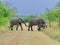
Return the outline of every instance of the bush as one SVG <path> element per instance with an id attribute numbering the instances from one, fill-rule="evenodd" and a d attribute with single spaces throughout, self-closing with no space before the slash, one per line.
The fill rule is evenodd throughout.
<path id="1" fill-rule="evenodd" d="M 34 18 L 37 18 L 37 16 L 35 15 L 30 15 L 24 18 L 24 19 L 27 23 L 30 19 Z"/>
<path id="2" fill-rule="evenodd" d="M 8 22 L 8 18 L 2 17 L 0 19 L 0 26 L 3 25 L 7 24 Z"/>

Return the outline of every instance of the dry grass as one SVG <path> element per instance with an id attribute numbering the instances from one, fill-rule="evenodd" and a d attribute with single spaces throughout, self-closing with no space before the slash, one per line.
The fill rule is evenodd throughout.
<path id="1" fill-rule="evenodd" d="M 7 32 L 8 30 L 9 32 L 9 26 L 5 25 L 4 26 L 0 26 L 0 35 L 1 35 Z"/>
<path id="2" fill-rule="evenodd" d="M 60 28 L 58 28 L 58 23 L 56 22 L 52 22 L 51 26 L 52 24 L 52 27 L 48 27 L 45 31 L 44 29 L 43 32 L 51 37 L 56 40 L 60 41 Z"/>

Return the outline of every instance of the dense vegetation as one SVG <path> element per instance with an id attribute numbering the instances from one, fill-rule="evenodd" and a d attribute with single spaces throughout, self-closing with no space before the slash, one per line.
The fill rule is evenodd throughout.
<path id="1" fill-rule="evenodd" d="M 3 2 L 0 0 L 0 35 L 5 33 L 10 29 L 8 27 L 10 26 L 5 26 L 9 24 L 8 23 L 10 19 L 10 18 L 14 17 L 18 17 L 17 16 L 16 8 L 15 10 L 13 6 L 12 6 L 7 2 Z"/>
<path id="2" fill-rule="evenodd" d="M 55 7 L 54 9 L 49 9 L 47 8 L 45 13 L 40 15 L 40 18 L 42 18 L 48 21 L 48 28 L 45 30 L 42 31 L 46 34 L 47 34 L 54 39 L 58 40 L 59 42 L 60 40 L 60 2 L 58 2 Z"/>
<path id="3" fill-rule="evenodd" d="M 39 17 L 33 14 L 30 15 L 24 18 L 25 22 L 28 22 L 30 19 L 35 18 Z"/>
<path id="4" fill-rule="evenodd" d="M 4 25 L 8 22 L 11 17 L 17 16 L 17 14 L 15 10 L 14 10 L 12 6 L 7 6 L 10 5 L 5 3 L 1 1 L 0 2 L 0 26 L 3 25 Z"/>

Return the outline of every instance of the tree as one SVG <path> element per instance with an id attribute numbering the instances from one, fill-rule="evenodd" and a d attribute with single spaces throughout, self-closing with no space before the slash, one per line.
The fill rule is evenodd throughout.
<path id="1" fill-rule="evenodd" d="M 60 0 L 56 5 L 56 7 L 60 8 Z"/>
<path id="2" fill-rule="evenodd" d="M 11 9 L 11 5 L 8 9 L 8 7 L 4 2 L 0 1 L 0 25 L 5 24 L 7 23 L 5 22 L 8 22 L 10 18 L 15 17 L 18 15 L 16 11 L 13 7 Z"/>

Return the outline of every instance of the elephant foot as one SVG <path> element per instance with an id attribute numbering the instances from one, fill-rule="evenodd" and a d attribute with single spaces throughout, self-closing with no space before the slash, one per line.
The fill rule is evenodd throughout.
<path id="1" fill-rule="evenodd" d="M 29 27 L 28 30 L 29 31 L 30 31 Z"/>
<path id="2" fill-rule="evenodd" d="M 13 31 L 13 29 L 10 30 Z"/>
<path id="3" fill-rule="evenodd" d="M 38 29 L 38 31 L 41 31 L 41 29 Z"/>
<path id="4" fill-rule="evenodd" d="M 11 31 L 13 31 L 12 29 Z"/>
<path id="5" fill-rule="evenodd" d="M 28 31 L 30 31 L 29 29 Z"/>
<path id="6" fill-rule="evenodd" d="M 23 28 L 21 28 L 21 31 L 23 31 Z"/>
<path id="7" fill-rule="evenodd" d="M 22 29 L 21 31 L 23 31 Z"/>
<path id="8" fill-rule="evenodd" d="M 37 30 L 40 31 L 42 30 Z"/>
<path id="9" fill-rule="evenodd" d="M 18 30 L 18 28 L 15 29 Z"/>
<path id="10" fill-rule="evenodd" d="M 31 31 L 33 31 L 32 29 Z"/>

